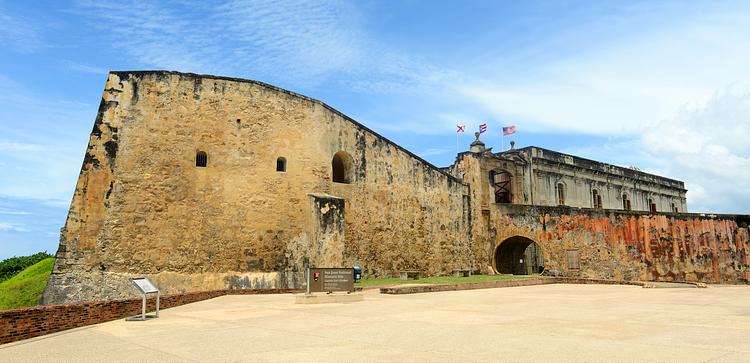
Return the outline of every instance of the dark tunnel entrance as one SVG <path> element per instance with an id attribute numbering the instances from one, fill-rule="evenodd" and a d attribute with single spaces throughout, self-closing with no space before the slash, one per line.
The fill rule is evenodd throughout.
<path id="1" fill-rule="evenodd" d="M 526 275 L 543 273 L 544 267 L 544 259 L 542 251 L 539 245 L 532 240 L 521 236 L 514 236 L 505 240 L 498 245 L 495 251 L 495 264 L 497 272 L 503 274 Z"/>

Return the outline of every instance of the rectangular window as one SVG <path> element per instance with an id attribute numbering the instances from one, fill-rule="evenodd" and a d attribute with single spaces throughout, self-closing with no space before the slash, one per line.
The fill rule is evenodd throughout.
<path id="1" fill-rule="evenodd" d="M 568 250 L 567 253 L 567 257 L 568 269 L 571 270 L 576 270 L 580 269 L 580 255 L 578 250 Z"/>
<path id="2" fill-rule="evenodd" d="M 602 207 L 602 198 L 599 194 L 597 190 L 593 190 L 592 193 L 592 204 L 593 208 L 596 208 L 601 209 Z"/>

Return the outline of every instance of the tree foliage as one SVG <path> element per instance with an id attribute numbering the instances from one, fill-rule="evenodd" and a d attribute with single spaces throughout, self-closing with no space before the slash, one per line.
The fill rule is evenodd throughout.
<path id="1" fill-rule="evenodd" d="M 7 280 L 27 268 L 47 258 L 54 257 L 45 251 L 46 252 L 40 252 L 29 256 L 13 257 L 4 260 L 0 262 L 0 282 Z"/>

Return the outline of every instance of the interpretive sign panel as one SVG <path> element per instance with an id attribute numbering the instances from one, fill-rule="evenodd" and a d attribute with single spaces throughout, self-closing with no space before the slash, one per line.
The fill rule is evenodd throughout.
<path id="1" fill-rule="evenodd" d="M 126 318 L 127 321 L 143 321 L 149 318 L 158 318 L 159 314 L 160 298 L 160 292 L 148 279 L 144 277 L 145 278 L 135 278 L 129 279 L 132 283 L 140 292 L 142 296 L 142 305 L 141 314 L 133 317 Z M 153 294 L 154 293 L 156 294 L 155 309 L 155 315 L 146 315 L 146 303 L 147 294 Z"/>
<path id="2" fill-rule="evenodd" d="M 308 268 L 308 292 L 330 292 L 339 291 L 354 292 L 354 286 L 353 269 L 349 268 Z"/>
<path id="3" fill-rule="evenodd" d="M 154 293 L 158 291 L 158 289 L 146 278 L 133 278 L 135 279 L 131 279 L 132 283 L 143 293 Z"/>

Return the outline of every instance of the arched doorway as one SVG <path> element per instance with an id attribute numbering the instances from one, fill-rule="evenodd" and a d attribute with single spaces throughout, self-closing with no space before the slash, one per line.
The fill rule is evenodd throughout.
<path id="1" fill-rule="evenodd" d="M 542 250 L 538 244 L 532 240 L 521 236 L 514 236 L 505 240 L 498 245 L 495 250 L 495 266 L 498 273 L 505 274 L 524 275 L 537 274 L 543 272 L 544 268 L 544 259 Z"/>

